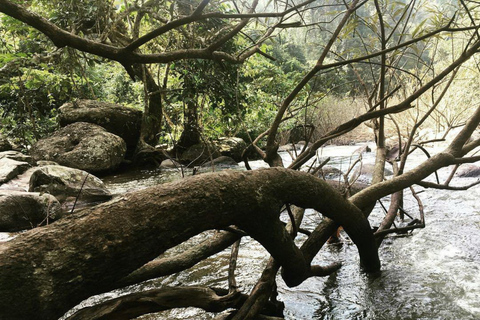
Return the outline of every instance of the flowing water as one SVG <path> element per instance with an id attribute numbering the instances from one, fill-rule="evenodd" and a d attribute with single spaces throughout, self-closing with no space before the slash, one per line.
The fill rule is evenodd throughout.
<path id="1" fill-rule="evenodd" d="M 387 237 L 380 249 L 382 271 L 376 275 L 368 275 L 360 272 L 357 250 L 346 234 L 342 234 L 342 243 L 326 245 L 314 259 L 315 264 L 325 265 L 335 261 L 342 261 L 344 265 L 338 272 L 327 277 L 309 279 L 296 288 L 289 288 L 278 278 L 279 299 L 285 303 L 285 319 L 480 319 L 480 201 L 480 186 L 465 191 L 454 191 L 428 190 L 419 194 L 425 207 L 426 229 L 417 229 L 407 235 Z M 194 267 L 178 274 L 146 282 L 140 285 L 92 298 L 84 302 L 83 306 L 133 291 L 171 285 L 190 285 L 227 286 L 229 251 L 227 250 L 199 263 Z M 253 240 L 247 237 L 243 239 L 238 260 L 237 283 L 244 292 L 248 293 L 254 285 L 268 258 L 268 253 Z M 182 173 L 175 170 L 161 171 L 139 171 L 129 176 L 122 175 L 106 178 L 105 182 L 112 192 L 117 193 L 146 187 L 180 178 Z M 144 316 L 140 319 L 212 319 L 215 315 L 192 308 L 187 308 Z M 350 155 L 355 148 L 349 147 L 329 147 L 322 150 L 321 157 L 334 156 L 330 162 L 345 171 L 354 160 Z M 309 209 L 301 227 L 313 229 L 323 217 Z M 418 205 L 412 197 L 407 197 L 404 206 L 411 215 L 418 217 Z M 370 217 L 371 226 L 378 225 L 384 214 L 381 207 L 377 206 Z M 463 185 L 473 182 L 471 178 L 456 178 L 454 184 Z M 366 163 L 373 161 L 373 154 L 366 154 L 363 159 Z M 207 237 L 209 232 L 193 238 L 194 243 Z M 188 243 L 173 249 L 173 254 L 184 249 Z M 421 153 L 413 156 L 415 163 L 424 157 Z M 449 174 L 446 169 L 439 172 L 442 179 Z M 184 171 L 183 175 L 191 175 L 192 171 Z M 256 167 L 265 165 L 260 162 L 255 162 Z M 288 156 L 285 152 L 284 159 L 288 162 Z M 423 189 L 415 185 L 417 192 Z M 383 203 L 388 206 L 388 197 Z M 305 239 L 300 236 L 299 243 Z"/>

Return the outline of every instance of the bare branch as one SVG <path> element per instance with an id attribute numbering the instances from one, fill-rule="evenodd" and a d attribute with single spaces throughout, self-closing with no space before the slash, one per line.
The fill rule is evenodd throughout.
<path id="1" fill-rule="evenodd" d="M 368 112 L 362 115 L 344 123 L 326 134 L 318 140 L 303 153 L 298 156 L 296 160 L 288 167 L 291 169 L 297 169 L 315 155 L 316 150 L 326 143 L 328 141 L 343 134 L 352 130 L 359 125 L 364 122 L 368 120 L 373 119 L 379 116 L 388 114 L 402 112 L 414 106 L 406 105 L 402 104 L 380 110 Z"/>
<path id="2" fill-rule="evenodd" d="M 322 66 L 327 55 L 336 40 L 337 40 L 338 36 L 348 21 L 350 17 L 355 11 L 360 0 L 354 0 L 348 9 L 328 42 L 316 64 L 316 66 L 312 69 L 307 74 L 296 86 L 285 99 L 277 112 L 277 114 L 269 130 L 266 149 L 266 162 L 273 166 L 277 165 L 280 160 L 277 154 L 278 147 L 275 145 L 275 141 L 278 129 L 284 115 L 291 103 L 296 97 L 298 94 L 316 74 L 320 70 L 319 67 Z"/>
<path id="3" fill-rule="evenodd" d="M 430 188 L 442 190 L 456 190 L 454 191 L 461 190 L 467 190 L 476 185 L 480 184 L 480 180 L 465 186 L 452 186 L 441 184 L 433 183 L 425 181 L 423 181 L 416 183 L 416 184 L 425 188 Z"/>

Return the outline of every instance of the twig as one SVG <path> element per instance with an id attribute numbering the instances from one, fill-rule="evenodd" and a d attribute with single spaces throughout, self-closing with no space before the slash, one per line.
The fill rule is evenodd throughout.
<path id="1" fill-rule="evenodd" d="M 330 157 L 326 158 L 312 173 L 314 175 L 326 165 L 331 159 Z"/>
<path id="2" fill-rule="evenodd" d="M 235 269 L 236 269 L 239 250 L 240 245 L 241 241 L 241 238 L 235 242 L 232 246 L 231 251 L 231 255 L 229 265 L 228 274 L 228 278 L 229 294 L 231 294 L 237 291 L 237 285 L 235 277 Z"/>
<path id="3" fill-rule="evenodd" d="M 88 172 L 83 182 L 75 200 L 71 210 L 70 214 L 73 214 L 75 207 L 83 189 L 84 185 L 85 184 L 87 179 L 90 174 Z"/>

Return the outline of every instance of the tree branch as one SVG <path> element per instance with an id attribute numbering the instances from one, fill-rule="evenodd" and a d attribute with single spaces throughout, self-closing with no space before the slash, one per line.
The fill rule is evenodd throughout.
<path id="1" fill-rule="evenodd" d="M 211 312 L 218 312 L 223 311 L 229 308 L 238 308 L 245 301 L 246 296 L 237 292 L 229 294 L 217 289 L 202 287 L 165 287 L 163 288 L 133 293 L 103 302 L 95 306 L 84 308 L 66 319 L 71 320 L 126 320 L 135 318 L 148 313 L 158 312 L 174 308 L 191 307 L 196 307 Z"/>
<path id="2" fill-rule="evenodd" d="M 187 269 L 192 267 L 199 262 L 227 248 L 241 238 L 240 235 L 225 231 L 219 231 L 214 235 L 189 249 L 179 254 L 169 257 L 161 257 L 151 261 L 133 272 L 115 284 L 115 288 L 118 288 L 139 283 L 151 279 L 173 274 Z"/>
<path id="3" fill-rule="evenodd" d="M 456 190 L 454 191 L 461 190 L 467 190 L 479 184 L 480 184 L 480 180 L 465 186 L 452 186 L 440 184 L 424 181 L 423 181 L 416 183 L 416 184 L 425 188 L 430 188 L 442 190 Z"/>

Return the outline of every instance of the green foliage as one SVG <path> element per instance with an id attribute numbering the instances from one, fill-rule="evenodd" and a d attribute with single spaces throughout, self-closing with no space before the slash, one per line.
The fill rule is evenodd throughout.
<path id="1" fill-rule="evenodd" d="M 283 45 L 274 44 L 269 46 L 263 45 L 262 50 L 274 57 L 276 60 L 272 61 L 262 56 L 258 55 L 253 56 L 243 65 L 241 81 L 245 84 L 246 108 L 243 114 L 243 132 L 251 132 L 254 138 L 259 134 L 268 129 L 276 115 L 278 107 L 291 90 L 303 77 L 309 66 L 304 54 L 302 48 L 288 42 Z M 300 105 L 306 98 L 307 92 L 302 92 L 291 108 L 294 108 Z M 293 120 L 287 123 L 287 127 L 293 126 Z"/>
<path id="2" fill-rule="evenodd" d="M 78 88 L 82 93 L 80 97 L 85 98 L 93 99 L 125 105 L 137 108 L 143 108 L 145 92 L 141 83 L 137 81 L 133 81 L 126 73 L 123 68 L 117 64 L 104 62 L 102 63 L 96 63 L 86 66 L 84 83 Z"/>
<path id="3" fill-rule="evenodd" d="M 164 111 L 174 125 L 163 127 L 178 138 L 185 120 L 184 109 L 194 105 L 198 114 L 198 122 L 207 138 L 250 132 L 253 137 L 269 128 L 279 106 L 315 63 L 346 8 L 342 1 L 330 0 L 321 5 L 312 5 L 304 14 L 302 22 L 312 27 L 279 31 L 261 46 L 261 50 L 277 60 L 273 61 L 261 55 L 254 55 L 242 65 L 233 65 L 226 62 L 198 60 L 184 60 L 170 64 L 166 86 Z M 56 111 L 64 102 L 79 98 L 97 99 L 142 108 L 145 104 L 145 90 L 140 82 L 133 82 L 120 65 L 69 49 L 57 50 L 44 35 L 10 17 L 0 15 L 0 66 L 12 65 L 11 71 L 0 73 L 0 110 L 2 117 L 2 130 L 17 137 L 26 146 L 53 129 Z M 29 10 L 36 12 L 65 29 L 92 40 L 113 41 L 111 36 L 117 33 L 122 44 L 134 38 L 135 18 L 144 15 L 138 27 L 142 34 L 178 17 L 188 15 L 200 1 L 149 1 L 146 10 L 139 12 L 138 7 L 145 2 L 93 0 L 82 1 L 34 0 L 29 3 Z M 290 106 L 291 119 L 282 124 L 282 130 L 306 122 L 315 122 L 318 127 L 329 127 L 326 122 L 334 123 L 345 112 L 325 111 L 327 104 L 343 110 L 348 103 L 336 103 L 359 97 L 371 97 L 373 102 L 378 101 L 378 89 L 380 56 L 368 60 L 319 73 L 299 94 Z M 463 34 L 456 37 L 445 33 L 437 35 L 438 45 L 431 39 L 391 52 L 387 56 L 387 92 L 401 85 L 405 97 L 420 86 L 420 78 L 424 84 L 456 57 L 468 42 Z M 456 10 L 461 10 L 462 6 L 454 1 L 415 1 L 415 8 L 407 0 L 380 0 L 389 48 L 447 24 Z M 357 58 L 381 50 L 379 19 L 373 2 L 366 2 L 354 15 L 340 33 L 325 61 L 327 63 Z M 210 19 L 179 27 L 139 48 L 144 53 L 204 47 L 229 31 L 236 21 L 225 19 Z M 459 73 L 461 80 L 453 86 L 458 90 L 468 88 L 470 94 L 464 94 L 461 99 L 454 93 L 446 95 L 447 103 L 440 105 L 438 118 L 454 119 L 465 107 L 478 101 L 477 64 L 473 63 Z M 235 54 L 249 48 L 254 40 L 258 39 L 274 19 L 261 19 L 250 24 L 236 37 L 222 46 L 223 51 Z M 206 8 L 207 12 L 236 12 L 235 7 L 227 2 L 213 1 Z M 150 66 L 157 82 L 162 88 L 166 65 Z M 468 15 L 457 15 L 454 26 L 469 26 Z"/>
<path id="4" fill-rule="evenodd" d="M 69 100 L 71 96 L 72 87 L 67 75 L 55 73 L 47 68 L 43 69 L 20 68 L 21 73 L 17 76 L 11 77 L 8 82 L 0 85 L 0 112 L 2 113 L 3 125 L 3 131 L 12 137 L 16 137 L 23 146 L 28 146 L 37 139 L 52 131 L 55 126 L 54 119 L 58 106 Z"/>

